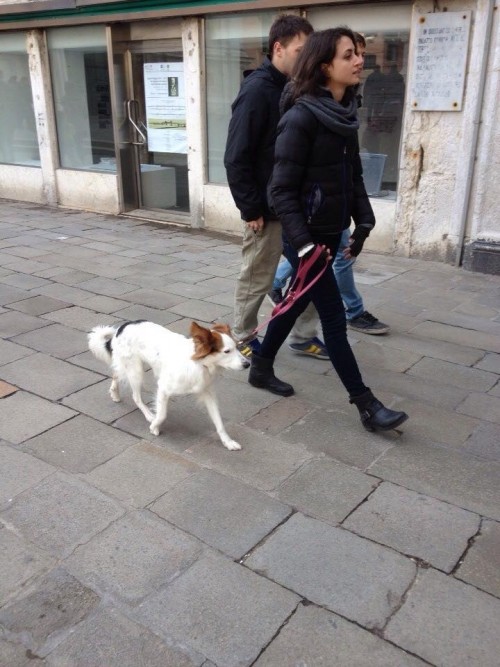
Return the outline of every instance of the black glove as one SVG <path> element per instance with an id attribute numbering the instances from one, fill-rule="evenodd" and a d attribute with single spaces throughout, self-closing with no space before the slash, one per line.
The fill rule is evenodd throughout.
<path id="1" fill-rule="evenodd" d="M 349 248 L 351 256 L 356 257 L 359 255 L 363 247 L 365 241 L 368 236 L 370 231 L 365 227 L 360 226 L 356 226 L 351 236 L 351 240 Z"/>

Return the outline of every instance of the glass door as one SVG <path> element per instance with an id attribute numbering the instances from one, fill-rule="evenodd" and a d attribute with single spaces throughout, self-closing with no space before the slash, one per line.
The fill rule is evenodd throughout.
<path id="1" fill-rule="evenodd" d="M 112 42 L 116 123 L 116 137 L 119 172 L 123 205 L 126 211 L 150 211 L 158 220 L 178 213 L 181 217 L 189 215 L 189 200 L 184 73 L 181 38 L 131 41 L 125 25 L 112 28 Z"/>

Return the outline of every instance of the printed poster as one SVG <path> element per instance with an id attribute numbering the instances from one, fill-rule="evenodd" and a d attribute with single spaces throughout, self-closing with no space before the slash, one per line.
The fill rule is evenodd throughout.
<path id="1" fill-rule="evenodd" d="M 154 152 L 187 153 L 186 112 L 183 62 L 175 63 L 144 63 L 144 78 L 146 117 L 146 122 L 148 133 L 148 150 Z"/>

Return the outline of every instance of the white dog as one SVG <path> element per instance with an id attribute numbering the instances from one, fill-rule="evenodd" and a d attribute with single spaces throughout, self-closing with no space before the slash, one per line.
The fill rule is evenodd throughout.
<path id="1" fill-rule="evenodd" d="M 250 364 L 238 351 L 227 324 L 216 324 L 209 330 L 192 321 L 189 339 L 152 322 L 137 321 L 123 323 L 117 328 L 109 326 L 96 326 L 89 334 L 89 348 L 95 356 L 112 367 L 113 377 L 109 392 L 113 401 L 120 402 L 119 381 L 127 379 L 130 385 L 134 401 L 150 424 L 150 433 L 157 435 L 167 415 L 168 400 L 172 395 L 195 394 L 202 399 L 224 446 L 230 450 L 238 450 L 242 447 L 228 436 L 223 424 L 212 384 L 218 371 L 223 368 L 237 370 L 248 368 Z M 157 381 L 156 410 L 155 416 L 144 403 L 141 394 L 144 365 L 151 367 Z"/>

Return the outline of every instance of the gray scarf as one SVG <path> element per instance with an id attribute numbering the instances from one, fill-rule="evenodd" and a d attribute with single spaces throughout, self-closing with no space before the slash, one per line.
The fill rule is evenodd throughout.
<path id="1" fill-rule="evenodd" d="M 359 120 L 357 116 L 357 99 L 353 96 L 346 106 L 342 105 L 329 95 L 315 96 L 307 94 L 301 97 L 296 101 L 296 105 L 302 105 L 311 111 L 321 124 L 333 132 L 345 136 L 349 136 L 355 134 L 359 127 Z"/>

